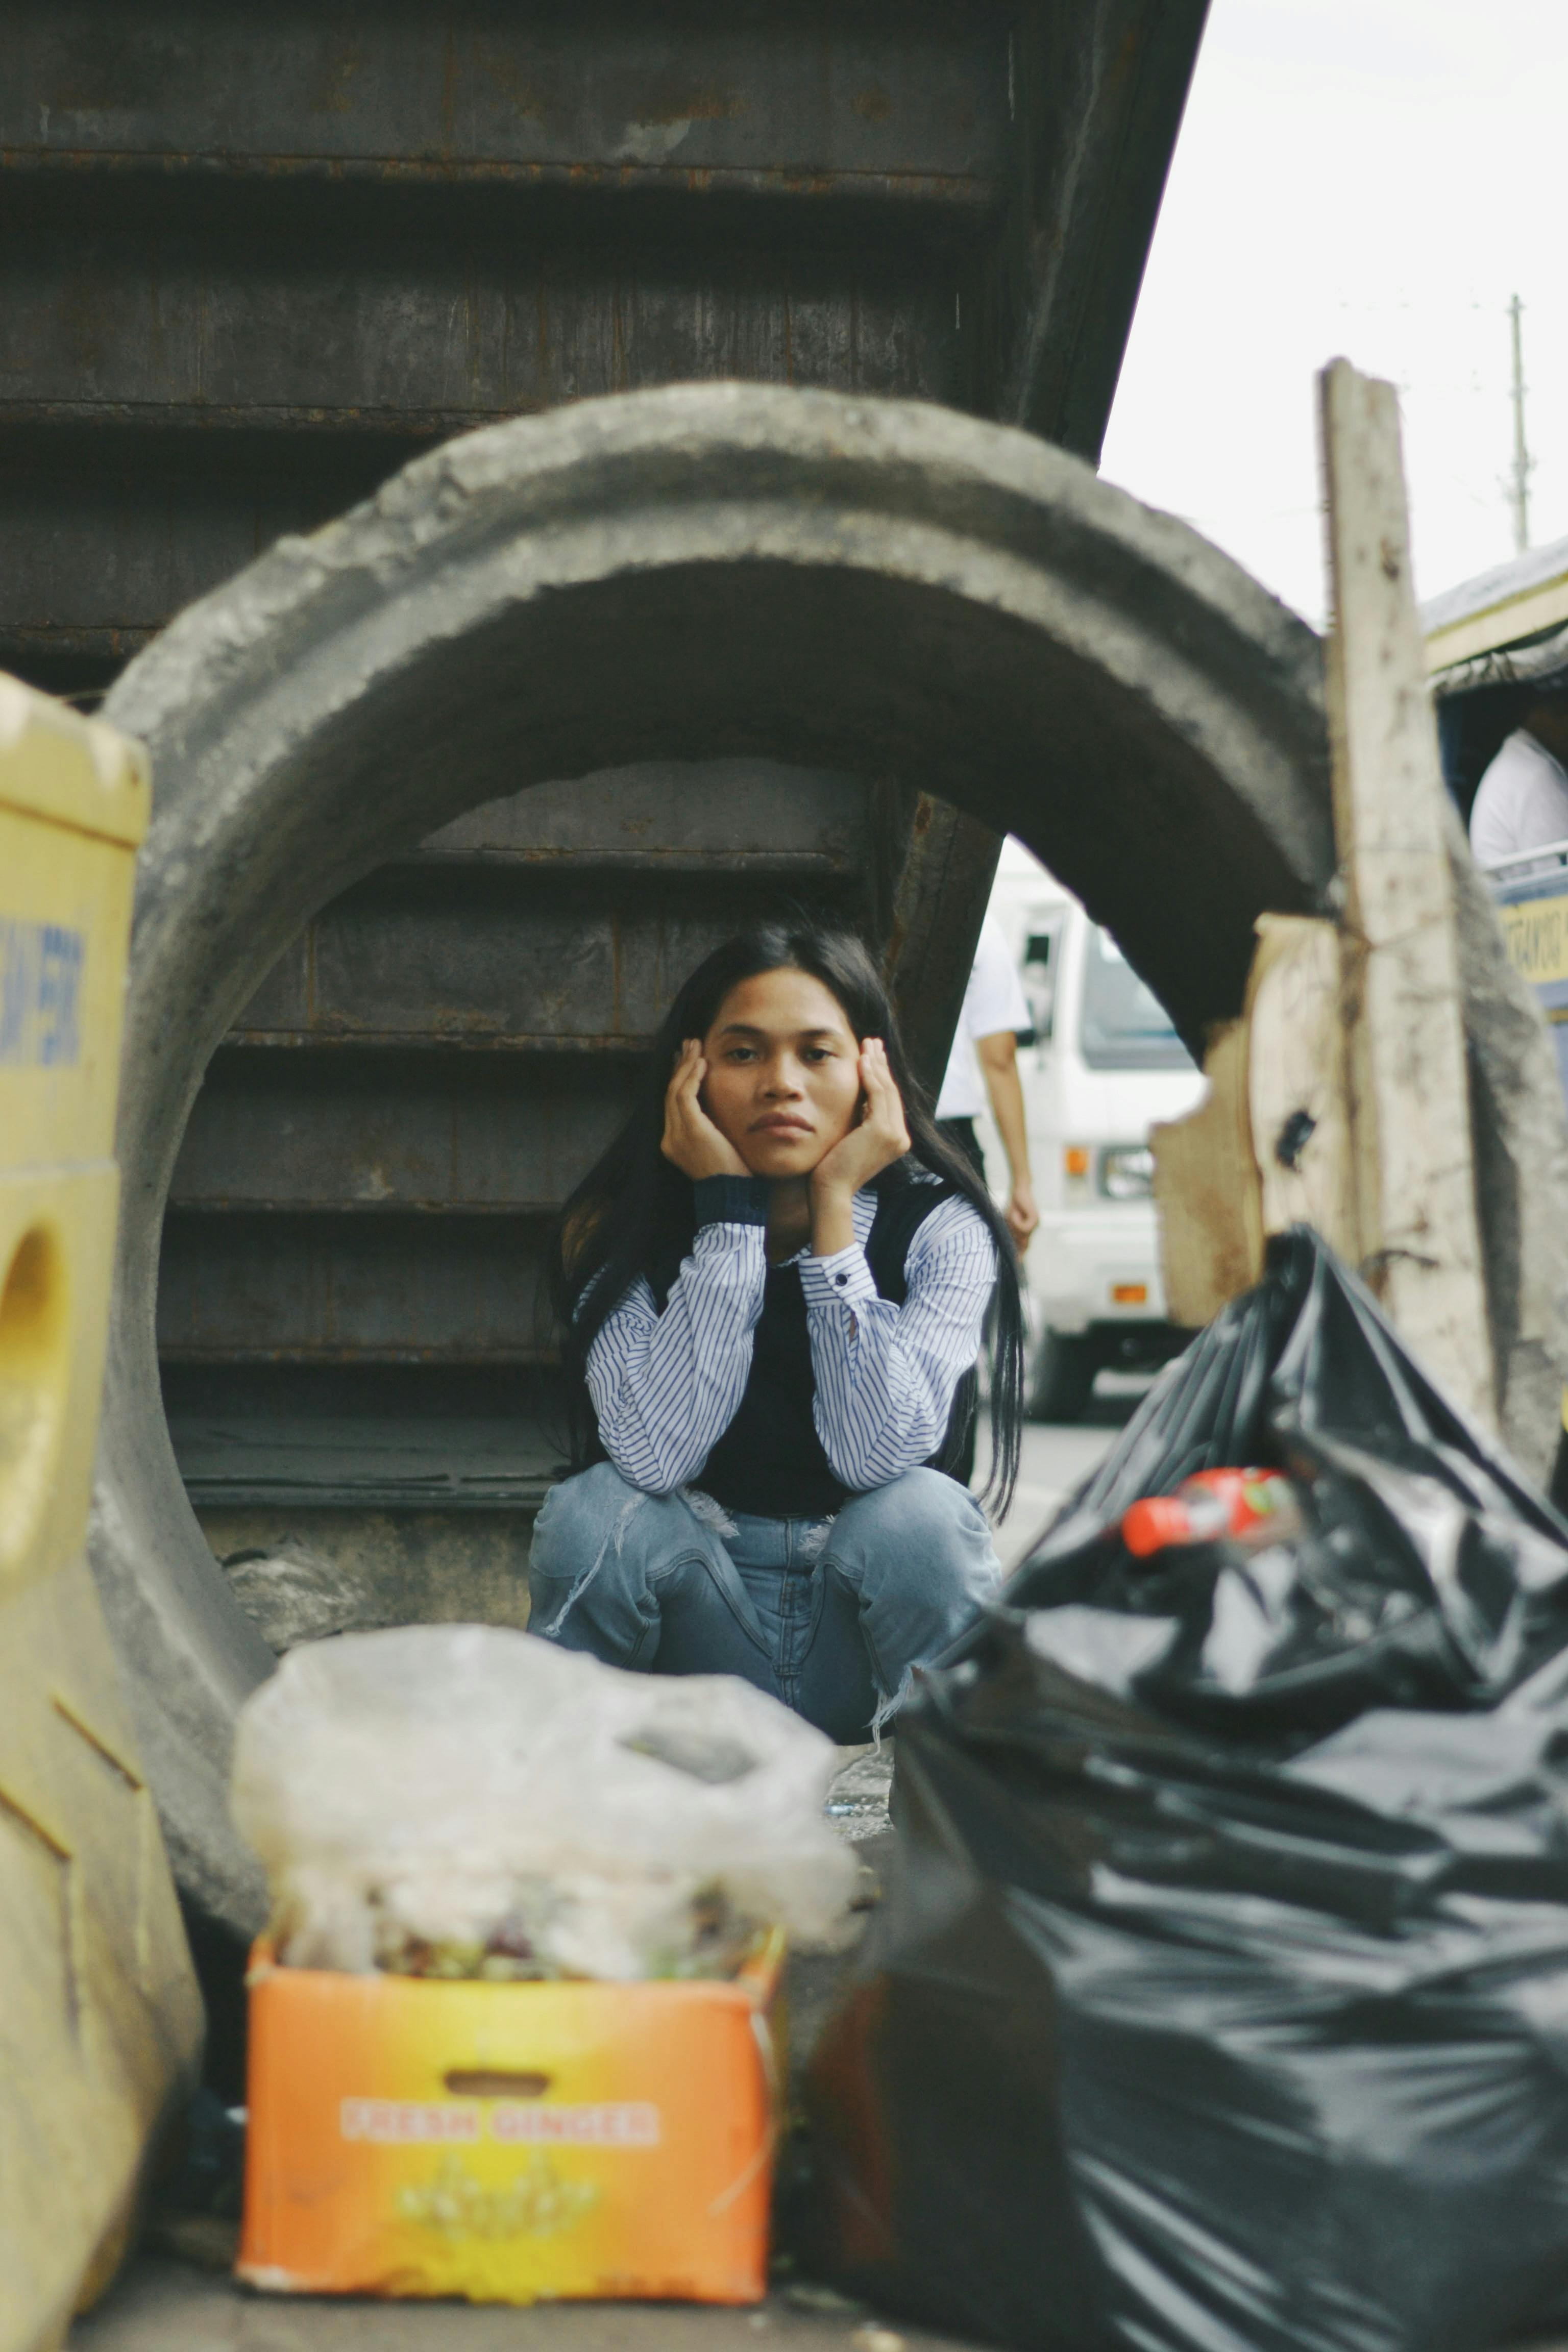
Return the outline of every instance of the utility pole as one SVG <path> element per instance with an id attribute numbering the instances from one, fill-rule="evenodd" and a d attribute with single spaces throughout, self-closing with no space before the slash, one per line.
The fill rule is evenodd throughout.
<path id="1" fill-rule="evenodd" d="M 1513 414 L 1514 446 L 1510 489 L 1515 551 L 1521 554 L 1529 548 L 1528 478 L 1534 464 L 1528 452 L 1525 425 L 1521 333 L 1522 301 L 1516 292 L 1510 304 L 1512 370 L 1511 394 Z"/>

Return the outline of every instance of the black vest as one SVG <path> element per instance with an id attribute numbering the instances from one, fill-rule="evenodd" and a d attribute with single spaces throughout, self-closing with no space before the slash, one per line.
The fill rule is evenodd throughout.
<path id="1" fill-rule="evenodd" d="M 825 1518 L 841 1508 L 848 1494 L 827 1460 L 813 1421 L 815 1389 L 805 1305 L 798 1265 L 768 1267 L 763 1309 L 753 1333 L 751 1371 L 738 1411 L 692 1482 L 729 1510 L 769 1517 Z M 905 1258 L 916 1230 L 954 1188 L 943 1183 L 916 1181 L 890 1183 L 881 1192 L 865 1254 L 880 1297 L 902 1305 L 907 1294 Z M 973 1369 L 958 1383 L 945 1443 L 928 1466 L 944 1468 L 961 1460 L 976 1409 L 977 1382 Z"/>

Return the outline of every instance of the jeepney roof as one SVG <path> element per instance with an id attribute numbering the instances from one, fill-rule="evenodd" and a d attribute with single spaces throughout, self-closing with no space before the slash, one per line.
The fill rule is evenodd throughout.
<path id="1" fill-rule="evenodd" d="M 1464 688 L 1540 677 L 1568 663 L 1568 538 L 1522 554 L 1470 579 L 1424 604 L 1420 611 L 1428 669 L 1439 692 L 1454 691 L 1460 682 L 1453 674 L 1492 663 L 1507 650 L 1507 665 L 1463 679 Z M 1554 656 L 1543 662 L 1536 656 L 1550 642 Z"/>

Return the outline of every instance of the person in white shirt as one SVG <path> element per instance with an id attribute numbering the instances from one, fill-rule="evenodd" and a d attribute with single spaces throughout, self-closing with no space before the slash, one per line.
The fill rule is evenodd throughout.
<path id="1" fill-rule="evenodd" d="M 1521 725 L 1508 737 L 1484 773 L 1470 813 L 1469 834 L 1472 853 L 1484 868 L 1568 839 L 1568 695 L 1540 695 L 1525 709 Z"/>
<path id="2" fill-rule="evenodd" d="M 1023 1093 L 1017 1067 L 1017 1034 L 1032 1028 L 1032 1018 L 1020 977 L 999 921 L 988 911 L 983 925 L 954 1040 L 934 1114 L 940 1130 L 984 1174 L 984 1162 L 973 1124 L 988 1098 L 1008 1162 L 1011 1188 L 1004 1214 L 1017 1251 L 1022 1256 L 1040 1219 L 1032 1187 Z"/>

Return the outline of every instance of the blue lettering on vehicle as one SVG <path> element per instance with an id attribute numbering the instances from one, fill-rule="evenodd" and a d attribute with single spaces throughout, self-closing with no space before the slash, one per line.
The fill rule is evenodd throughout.
<path id="1" fill-rule="evenodd" d="M 82 932 L 58 924 L 38 923 L 0 915 L 0 1067 L 65 1067 L 76 1065 L 80 1055 L 79 1006 L 86 943 Z"/>

